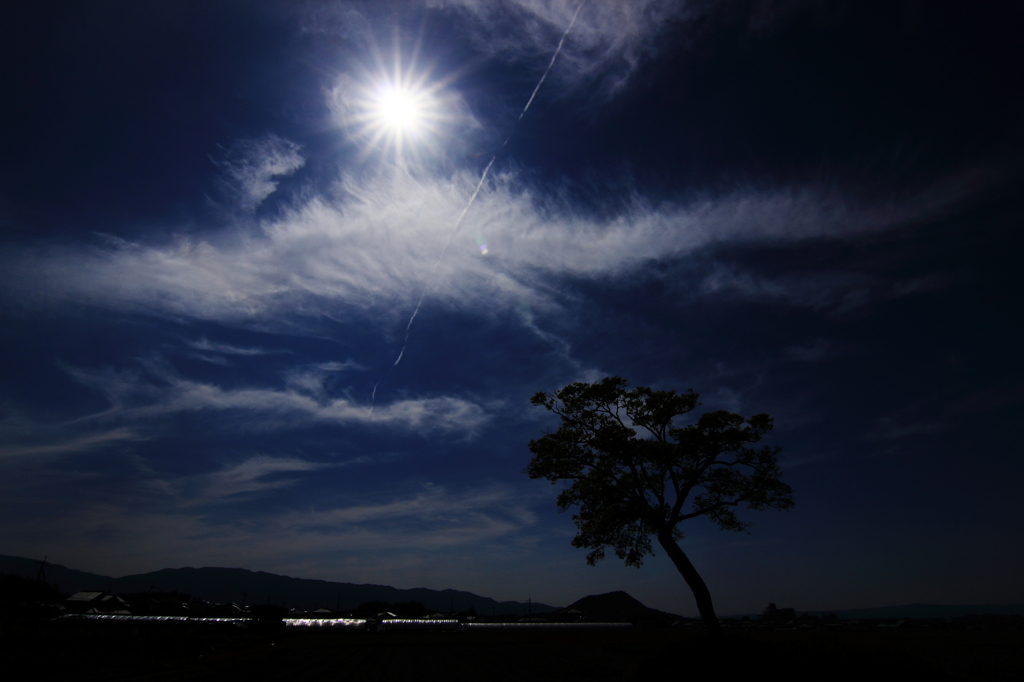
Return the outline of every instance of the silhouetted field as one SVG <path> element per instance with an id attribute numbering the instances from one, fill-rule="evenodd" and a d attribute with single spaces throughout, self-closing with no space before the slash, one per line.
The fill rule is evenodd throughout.
<path id="1" fill-rule="evenodd" d="M 0 662 L 4 671 L 19 671 L 18 679 L 191 680 L 216 679 L 281 680 L 322 678 L 376 681 L 477 679 L 488 680 L 584 680 L 761 679 L 776 670 L 786 679 L 1017 680 L 1024 678 L 1024 630 L 991 631 L 908 629 L 890 632 L 762 632 L 727 637 L 721 644 L 713 645 L 703 635 L 672 630 L 567 632 L 557 631 L 455 633 L 288 632 L 258 633 L 236 627 L 182 623 L 132 623 L 81 621 L 5 621 L 0 624 Z"/>

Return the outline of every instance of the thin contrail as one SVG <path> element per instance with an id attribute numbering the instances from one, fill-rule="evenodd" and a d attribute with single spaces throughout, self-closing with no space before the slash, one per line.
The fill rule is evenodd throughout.
<path id="1" fill-rule="evenodd" d="M 505 139 L 495 152 L 483 171 L 476 187 L 449 233 L 441 251 L 432 268 L 414 309 L 408 321 L 402 346 L 398 355 L 390 369 L 396 367 L 402 359 L 408 343 L 411 327 L 419 312 L 426 294 L 430 289 L 438 269 L 445 255 L 453 236 L 458 230 L 481 190 L 486 179 L 497 157 L 510 140 L 518 124 L 523 118 L 532 103 L 559 55 L 565 40 L 572 28 L 585 1 L 583 0 L 577 7 L 566 29 L 560 39 L 550 61 L 521 112 L 511 128 Z M 379 379 L 372 390 L 370 411 L 372 414 L 377 388 L 380 383 Z"/>

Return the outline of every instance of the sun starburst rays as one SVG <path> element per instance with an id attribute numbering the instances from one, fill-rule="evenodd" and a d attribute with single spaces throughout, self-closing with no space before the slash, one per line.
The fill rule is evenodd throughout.
<path id="1" fill-rule="evenodd" d="M 355 139 L 362 147 L 361 157 L 365 158 L 374 153 L 382 153 L 384 158 L 403 164 L 417 158 L 428 156 L 440 147 L 445 126 L 453 122 L 456 117 L 445 93 L 448 82 L 432 78 L 429 70 L 417 65 L 414 60 L 403 64 L 397 52 L 391 69 L 382 68 L 378 60 L 378 69 L 364 72 L 356 89 L 354 100 L 346 109 L 344 121 Z"/>

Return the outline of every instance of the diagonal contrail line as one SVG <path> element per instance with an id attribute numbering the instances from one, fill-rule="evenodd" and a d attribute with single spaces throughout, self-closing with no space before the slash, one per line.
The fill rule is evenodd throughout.
<path id="1" fill-rule="evenodd" d="M 474 191 L 449 232 L 441 251 L 432 268 L 406 326 L 405 335 L 399 354 L 389 370 L 395 367 L 401 362 L 409 340 L 411 327 L 421 308 L 423 302 L 434 281 L 437 270 L 444 258 L 453 236 L 455 235 L 480 192 L 492 167 L 498 156 L 511 139 L 519 122 L 523 119 L 556 61 L 567 37 L 572 28 L 585 1 L 583 0 L 577 7 L 568 25 L 560 39 L 549 63 L 505 139 L 495 152 L 483 171 Z M 374 409 L 375 396 L 381 380 L 379 379 L 372 389 L 370 412 Z"/>

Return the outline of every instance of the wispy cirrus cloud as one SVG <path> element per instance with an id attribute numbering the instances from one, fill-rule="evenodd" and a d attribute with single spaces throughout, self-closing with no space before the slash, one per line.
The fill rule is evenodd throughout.
<path id="1" fill-rule="evenodd" d="M 301 154 L 299 145 L 272 134 L 258 139 L 243 139 L 222 150 L 220 154 L 212 159 L 222 173 L 221 182 L 227 193 L 242 210 L 252 212 L 268 197 L 277 190 L 279 178 L 292 174 L 304 165 L 305 161 Z"/>
<path id="2" fill-rule="evenodd" d="M 357 572 L 341 579 L 381 581 L 391 566 L 429 566 L 497 553 L 511 559 L 522 556 L 523 546 L 511 542 L 538 522 L 524 494 L 506 485 L 457 490 L 427 483 L 417 491 L 396 495 L 384 502 L 354 500 L 324 509 L 249 513 L 240 518 L 212 516 L 196 502 L 227 504 L 246 495 L 215 496 L 201 486 L 170 505 L 135 499 L 131 508 L 117 502 L 89 503 L 70 517 L 51 518 L 40 516 L 18 526 L 0 528 L 0 539 L 31 552 L 41 537 L 60 542 L 65 556 L 82 556 L 82 560 L 63 561 L 117 574 L 183 564 L 242 565 L 277 571 L 313 558 L 356 567 Z M 237 492 L 262 492 L 261 479 L 275 472 L 300 475 L 312 470 L 300 461 L 258 457 L 204 476 L 203 483 L 220 479 Z M 151 493 L 160 496 L 162 490 L 187 488 L 195 481 L 169 480 L 167 486 L 150 486 Z"/>
<path id="3" fill-rule="evenodd" d="M 189 353 L 191 357 L 213 364 L 231 368 L 234 364 L 229 358 L 230 356 L 251 357 L 282 353 L 290 353 L 290 350 L 276 350 L 253 347 L 242 347 L 229 344 L 210 342 L 204 337 L 196 341 L 185 341 L 186 345 L 200 352 Z"/>
<path id="4" fill-rule="evenodd" d="M 397 428 L 418 433 L 451 433 L 472 437 L 490 420 L 489 414 L 478 404 L 462 398 L 448 396 L 404 399 L 378 405 L 371 411 L 368 405 L 359 404 L 347 398 L 329 396 L 324 390 L 310 392 L 294 385 L 284 389 L 260 387 L 240 388 L 224 388 L 215 384 L 186 379 L 156 364 L 150 364 L 148 375 L 137 371 L 66 369 L 75 379 L 102 392 L 112 404 L 110 410 L 94 417 L 106 419 L 143 420 L 179 413 L 224 412 L 240 415 L 246 427 L 271 430 L 322 424 Z"/>
<path id="5" fill-rule="evenodd" d="M 183 236 L 167 244 L 108 240 L 103 246 L 53 246 L 30 250 L 10 250 L 1 257 L 4 272 L 0 284 L 8 298 L 22 307 L 69 301 L 143 313 L 207 320 L 266 329 L 302 329 L 321 318 L 373 320 L 378 324 L 391 325 L 405 318 L 426 286 L 431 301 L 457 309 L 487 312 L 558 307 L 558 277 L 616 277 L 629 274 L 652 260 L 678 259 L 710 244 L 725 242 L 775 242 L 852 237 L 941 214 L 956 197 L 938 201 L 929 193 L 894 203 L 862 204 L 825 189 L 793 188 L 764 191 L 747 190 L 652 207 L 638 197 L 629 208 L 605 219 L 581 215 L 568 203 L 543 198 L 509 174 L 495 176 L 493 185 L 478 197 L 460 232 L 454 235 L 442 261 L 437 261 L 457 217 L 475 188 L 475 178 L 465 173 L 449 180 L 395 172 L 360 181 L 349 178 L 338 186 L 336 195 L 315 197 L 253 227 L 213 231 L 200 240 Z M 740 280 L 725 271 L 708 282 L 710 289 L 747 291 L 754 285 L 767 294 L 793 298 L 785 289 Z M 487 242 L 490 255 L 482 256 L 477 241 Z"/>
<path id="6" fill-rule="evenodd" d="M 126 426 L 96 429 L 71 421 L 40 420 L 29 415 L 12 404 L 6 402 L 0 405 L 0 458 L 43 458 L 54 456 L 71 455 L 95 451 L 114 445 L 147 440 L 147 436 L 138 429 Z"/>
<path id="7" fill-rule="evenodd" d="M 187 488 L 193 490 L 191 503 L 197 504 L 218 501 L 229 501 L 245 494 L 251 494 L 280 489 L 298 484 L 300 480 L 296 475 L 339 466 L 339 463 L 314 462 L 295 457 L 276 457 L 268 455 L 257 455 L 215 471 L 177 481 L 167 481 L 169 485 Z"/>
<path id="8" fill-rule="evenodd" d="M 409 534 L 404 540 L 414 547 L 429 549 L 471 544 L 486 539 L 492 539 L 534 523 L 535 515 L 524 502 L 515 503 L 513 491 L 504 487 L 456 494 L 440 486 L 430 486 L 425 490 L 412 496 L 379 503 L 362 504 L 315 512 L 290 512 L 276 520 L 280 527 L 298 532 L 321 533 L 326 536 L 358 533 L 368 542 L 373 535 L 383 540 L 394 533 Z M 393 538 L 387 543 L 393 546 Z"/>
<path id="9" fill-rule="evenodd" d="M 253 347 L 242 347 L 229 344 L 212 342 L 203 337 L 196 341 L 187 341 L 186 344 L 190 347 L 200 351 L 217 353 L 230 355 L 251 356 L 264 355 L 278 353 L 288 353 L 288 350 L 276 350 Z"/>
<path id="10" fill-rule="evenodd" d="M 285 380 L 288 387 L 297 391 L 317 396 L 326 396 L 327 389 L 326 385 L 329 379 L 337 375 L 353 371 L 364 371 L 368 368 L 350 359 L 343 362 L 328 362 L 295 368 L 285 373 Z"/>
<path id="11" fill-rule="evenodd" d="M 9 457 L 46 456 L 77 454 L 103 448 L 111 445 L 133 441 L 147 440 L 145 436 L 128 427 L 117 427 L 101 431 L 68 435 L 40 442 L 37 435 L 36 442 L 17 442 L 0 444 L 0 458 Z"/>
<path id="12" fill-rule="evenodd" d="M 800 308 L 840 315 L 876 301 L 892 299 L 931 290 L 948 284 L 949 278 L 941 273 L 897 279 L 876 274 L 851 270 L 841 271 L 831 270 L 796 273 L 774 278 L 760 276 L 753 272 L 743 271 L 732 265 L 718 263 L 700 282 L 698 289 L 702 295 L 727 297 L 739 299 L 773 301 Z"/>
<path id="13" fill-rule="evenodd" d="M 634 0 L 630 2 L 584 2 L 582 8 L 580 0 L 514 0 L 503 2 L 495 0 L 432 0 L 427 6 L 450 11 L 456 11 L 470 18 L 472 36 L 480 52 L 508 60 L 537 59 L 545 63 L 579 7 L 580 12 L 562 48 L 557 69 L 551 71 L 550 78 L 564 88 L 575 91 L 588 88 L 608 98 L 626 85 L 637 68 L 657 53 L 662 46 L 657 38 L 674 23 L 700 16 L 700 4 L 693 2 L 659 2 L 655 0 Z"/>

